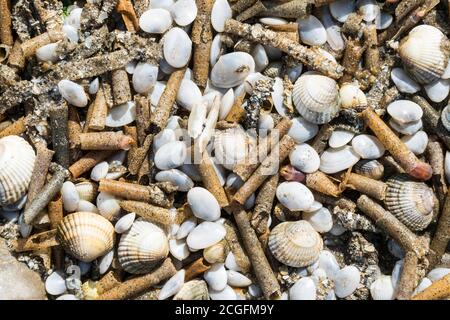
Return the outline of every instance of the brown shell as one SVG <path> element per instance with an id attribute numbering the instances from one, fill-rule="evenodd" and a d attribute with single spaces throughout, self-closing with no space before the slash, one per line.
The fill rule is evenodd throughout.
<path id="1" fill-rule="evenodd" d="M 209 293 L 206 282 L 203 280 L 192 280 L 185 283 L 180 290 L 175 296 L 172 300 L 209 300 Z"/>
<path id="2" fill-rule="evenodd" d="M 369 178 L 373 179 L 378 180 L 382 178 L 384 174 L 384 166 L 379 161 L 375 160 L 364 159 L 357 162 L 353 168 L 355 172 L 356 173 Z"/>

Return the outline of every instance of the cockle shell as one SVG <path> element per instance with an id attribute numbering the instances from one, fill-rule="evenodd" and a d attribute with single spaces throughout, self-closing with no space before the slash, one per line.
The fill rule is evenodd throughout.
<path id="1" fill-rule="evenodd" d="M 88 98 L 82 86 L 81 86 L 76 83 L 69 80 L 61 80 L 58 84 L 58 90 L 61 95 L 68 103 L 77 107 L 86 107 L 88 103 Z"/>
<path id="2" fill-rule="evenodd" d="M 311 264 L 318 259 L 320 252 L 323 247 L 323 242 L 321 237 L 307 221 L 299 220 L 301 221 L 289 222 L 282 222 L 272 229 L 269 236 L 268 245 L 269 249 L 277 260 L 286 265 L 293 267 L 303 267 Z"/>
<path id="3" fill-rule="evenodd" d="M 345 146 L 338 148 L 330 148 L 324 151 L 321 156 L 321 163 L 319 169 L 321 172 L 328 174 L 336 173 L 340 171 L 344 170 L 352 166 L 358 162 L 360 158 L 359 154 L 356 153 L 351 146 Z"/>
<path id="4" fill-rule="evenodd" d="M 169 65 L 175 68 L 180 68 L 186 65 L 190 59 L 192 48 L 192 42 L 190 38 L 184 30 L 180 28 L 176 27 L 171 29 L 164 35 L 163 49 L 164 57 Z"/>
<path id="5" fill-rule="evenodd" d="M 141 62 L 137 64 L 132 77 L 132 81 L 133 87 L 136 92 L 144 94 L 148 94 L 155 85 L 157 80 L 158 74 L 158 67 L 147 63 Z"/>
<path id="6" fill-rule="evenodd" d="M 35 158 L 34 150 L 28 142 L 19 136 L 12 135 L 0 138 L 0 206 L 14 203 L 26 194 L 33 170 L 34 166 Z"/>
<path id="7" fill-rule="evenodd" d="M 185 283 L 179 291 L 175 296 L 173 300 L 209 300 L 209 295 L 207 285 L 204 280 L 192 280 Z"/>
<path id="8" fill-rule="evenodd" d="M 118 259 L 120 264 L 125 271 L 134 274 L 144 274 L 149 272 L 169 254 L 169 246 L 167 237 L 164 231 L 157 225 L 142 219 L 138 219 L 133 224 L 131 228 L 121 236 L 118 248 Z"/>
<path id="9" fill-rule="evenodd" d="M 211 15 L 211 23 L 216 32 L 223 32 L 224 30 L 225 21 L 228 19 L 232 18 L 232 10 L 227 0 L 216 0 L 212 8 Z"/>
<path id="10" fill-rule="evenodd" d="M 297 145 L 291 153 L 290 152 L 289 158 L 292 165 L 299 170 L 305 173 L 312 173 L 318 170 L 320 163 L 320 158 L 316 151 L 309 144 L 303 143 L 304 144 Z"/>
<path id="11" fill-rule="evenodd" d="M 57 237 L 66 252 L 78 260 L 85 262 L 89 262 L 107 253 L 113 248 L 114 242 L 114 226 L 106 219 L 98 214 L 87 212 L 75 212 L 64 217 L 57 228 Z"/>
<path id="12" fill-rule="evenodd" d="M 337 83 L 332 79 L 314 72 L 307 72 L 298 78 L 294 85 L 292 98 L 295 106 L 300 114 L 307 120 L 313 123 L 320 124 L 326 123 L 336 116 L 339 110 L 339 95 Z"/>
<path id="13" fill-rule="evenodd" d="M 276 190 L 276 196 L 278 200 L 281 204 L 287 208 L 292 211 L 298 211 L 308 209 L 313 204 L 314 200 L 313 194 L 311 192 L 307 187 L 299 182 L 293 181 L 280 183 Z"/>
<path id="14" fill-rule="evenodd" d="M 360 160 L 355 164 L 353 168 L 355 172 L 355 173 L 368 177 L 372 179 L 378 180 L 382 178 L 384 174 L 384 167 L 381 163 L 376 160 Z"/>
<path id="15" fill-rule="evenodd" d="M 421 25 L 412 29 L 408 35 L 401 42 L 398 49 L 399 55 L 403 62 L 403 65 L 416 81 L 422 84 L 428 84 L 438 79 L 443 75 L 448 63 L 450 51 L 450 46 L 449 41 L 443 33 L 438 29 L 429 25 Z"/>
<path id="16" fill-rule="evenodd" d="M 197 218 L 208 221 L 215 221 L 220 218 L 221 210 L 218 202 L 212 193 L 206 189 L 201 187 L 197 187 L 190 189 L 187 195 L 187 201 L 193 213 Z"/>
<path id="17" fill-rule="evenodd" d="M 353 150 L 360 155 L 362 159 L 377 159 L 384 155 L 385 149 L 382 143 L 374 136 L 365 134 L 361 134 L 353 138 L 352 143 Z"/>
<path id="18" fill-rule="evenodd" d="M 390 114 L 393 119 L 400 124 L 406 124 L 420 120 L 423 114 L 423 112 L 419 105 L 411 101 L 407 100 L 398 100 L 389 104 L 386 111 Z"/>
<path id="19" fill-rule="evenodd" d="M 340 87 L 339 92 L 340 102 L 342 108 L 350 108 L 363 107 L 367 106 L 367 99 L 364 93 L 357 85 L 349 83 L 345 83 Z"/>
<path id="20" fill-rule="evenodd" d="M 247 76 L 255 71 L 255 62 L 252 56 L 247 53 L 243 52 L 233 52 L 221 56 L 217 62 L 212 69 L 211 74 L 211 80 L 213 85 L 219 88 L 229 88 L 234 87 L 244 82 Z"/>
<path id="21" fill-rule="evenodd" d="M 197 7 L 195 0 L 179 0 L 172 4 L 169 9 L 175 22 L 180 26 L 186 26 L 190 24 L 194 21 L 196 17 L 198 12 Z"/>
<path id="22" fill-rule="evenodd" d="M 77 183 L 75 186 L 76 190 L 78 193 L 79 197 L 81 200 L 85 200 L 91 202 L 94 200 L 97 192 L 97 185 L 89 181 L 85 181 L 83 182 Z"/>
<path id="23" fill-rule="evenodd" d="M 129 124 L 136 120 L 136 107 L 134 101 L 129 101 L 123 104 L 118 105 L 110 109 L 105 120 L 106 126 L 111 127 L 121 127 Z M 150 86 L 153 87 L 154 83 Z"/>
<path id="24" fill-rule="evenodd" d="M 327 33 L 325 29 L 320 20 L 313 15 L 309 15 L 309 16 L 303 19 L 298 19 L 297 22 L 299 26 L 299 34 L 301 42 L 302 42 L 308 45 L 315 46 L 319 46 L 323 44 L 327 41 Z"/>
<path id="25" fill-rule="evenodd" d="M 187 154 L 186 146 L 184 142 L 180 141 L 174 141 L 166 144 L 160 147 L 156 153 L 154 158 L 154 162 L 157 168 L 161 170 L 167 170 L 175 168 L 183 164 L 186 158 Z"/>
<path id="26" fill-rule="evenodd" d="M 385 202 L 388 211 L 389 211 L 408 227 L 412 230 L 417 231 L 422 230 L 428 226 L 432 219 L 435 200 L 433 192 L 425 183 L 413 181 L 405 175 L 398 175 L 387 180 L 387 186 Z"/>
<path id="27" fill-rule="evenodd" d="M 194 182 L 192 180 L 188 175 L 181 171 L 177 169 L 169 169 L 171 170 L 166 170 L 158 172 L 155 176 L 155 179 L 160 182 L 164 182 L 166 181 L 170 182 L 178 187 L 178 191 L 185 192 L 189 191 L 194 186 Z"/>
<path id="28" fill-rule="evenodd" d="M 172 24 L 172 19 L 171 15 L 169 11 L 161 8 L 157 8 L 155 9 L 150 9 L 144 12 L 139 19 L 139 25 L 142 30 L 148 33 L 163 34 Z"/>

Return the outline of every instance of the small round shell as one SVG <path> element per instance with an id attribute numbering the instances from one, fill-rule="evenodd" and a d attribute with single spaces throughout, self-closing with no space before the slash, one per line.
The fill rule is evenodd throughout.
<path id="1" fill-rule="evenodd" d="M 302 221 L 288 222 L 284 222 L 279 224 L 270 232 L 268 245 L 272 253 L 277 260 L 289 266 L 296 267 L 303 267 L 311 264 L 318 259 L 320 252 L 323 247 L 323 242 L 321 237 L 308 222 L 301 220 Z"/>
<path id="2" fill-rule="evenodd" d="M 206 282 L 203 280 L 192 280 L 185 283 L 180 290 L 175 296 L 173 300 L 209 300 L 209 294 Z"/>
<path id="3" fill-rule="evenodd" d="M 169 246 L 167 237 L 163 230 L 158 226 L 150 222 L 138 218 L 133 224 L 131 228 L 123 234 L 120 240 L 118 248 L 118 256 L 119 262 L 123 269 L 128 272 L 134 274 L 144 274 L 149 272 L 161 261 L 169 254 Z"/>
<path id="4" fill-rule="evenodd" d="M 435 202 L 435 198 L 433 192 L 425 183 L 421 182 L 411 181 L 410 178 L 405 175 L 398 175 L 389 179 L 387 182 L 388 187 L 386 193 L 385 203 L 388 210 L 393 214 L 402 222 L 412 230 L 417 231 L 422 230 L 428 226 L 432 219 Z"/>
<path id="5" fill-rule="evenodd" d="M 354 84 L 346 83 L 341 86 L 339 90 L 339 94 L 342 108 L 350 108 L 363 107 L 367 106 L 367 100 L 366 96 L 362 90 L 358 86 Z"/>
<path id="6" fill-rule="evenodd" d="M 76 212 L 66 216 L 57 227 L 57 237 L 65 250 L 76 259 L 85 262 L 89 262 L 99 257 L 104 255 L 112 249 L 114 244 L 114 227 L 109 221 L 100 215 L 88 212 Z"/>
<path id="7" fill-rule="evenodd" d="M 384 174 L 384 167 L 381 163 L 376 160 L 361 160 L 355 164 L 354 169 L 355 173 L 377 180 L 382 178 Z"/>
<path id="8" fill-rule="evenodd" d="M 219 88 L 230 88 L 242 84 L 247 76 L 255 71 L 255 62 L 252 56 L 247 53 L 243 52 L 233 52 L 221 56 L 214 66 L 211 72 L 211 80 L 213 85 Z"/>

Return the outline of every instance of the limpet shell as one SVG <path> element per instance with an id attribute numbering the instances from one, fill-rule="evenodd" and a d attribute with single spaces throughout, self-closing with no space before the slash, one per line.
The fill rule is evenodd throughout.
<path id="1" fill-rule="evenodd" d="M 321 237 L 307 221 L 301 220 L 300 221 L 290 222 L 282 222 L 272 229 L 269 236 L 268 245 L 269 249 L 277 260 L 286 265 L 293 267 L 304 267 L 309 265 L 318 259 L 320 252 L 323 247 L 323 242 Z"/>
<path id="2" fill-rule="evenodd" d="M 88 212 L 75 212 L 64 217 L 57 228 L 57 237 L 66 252 L 78 260 L 85 262 L 90 262 L 112 250 L 114 243 L 114 227 L 109 221 L 100 215 Z"/>
<path id="3" fill-rule="evenodd" d="M 355 172 L 356 173 L 361 175 L 373 179 L 378 180 L 382 178 L 384 174 L 384 167 L 381 163 L 376 160 L 360 160 L 355 164 L 353 168 Z"/>
<path id="4" fill-rule="evenodd" d="M 76 83 L 69 80 L 61 80 L 58 84 L 58 90 L 61 95 L 68 103 L 77 107 L 86 107 L 88 103 L 88 98 L 82 86 Z"/>
<path id="5" fill-rule="evenodd" d="M 144 12 L 139 19 L 139 25 L 142 30 L 148 33 L 161 34 L 165 32 L 169 29 L 172 24 L 172 18 L 170 13 L 168 10 L 160 8 L 153 8 L 155 9 L 150 9 Z"/>
<path id="6" fill-rule="evenodd" d="M 233 169 L 235 165 L 244 160 L 249 156 L 252 151 L 250 143 L 250 139 L 242 128 L 236 127 L 217 132 L 214 141 L 215 159 L 217 159 L 219 163 L 229 170 Z"/>
<path id="7" fill-rule="evenodd" d="M 276 190 L 276 196 L 278 200 L 281 204 L 287 208 L 292 211 L 297 211 L 304 210 L 310 208 L 314 201 L 313 193 L 304 185 L 299 182 L 293 181 L 280 183 Z"/>
<path id="8" fill-rule="evenodd" d="M 414 231 L 422 230 L 428 226 L 432 219 L 435 200 L 433 192 L 425 183 L 413 181 L 405 175 L 398 175 L 391 178 L 386 182 L 388 186 L 386 193 L 385 202 L 387 209 L 409 228 Z"/>
<path id="9" fill-rule="evenodd" d="M 133 223 L 132 227 L 121 236 L 117 252 L 119 262 L 123 269 L 128 272 L 134 274 L 144 274 L 149 272 L 161 261 L 169 254 L 169 246 L 167 237 L 164 231 L 157 225 L 139 218 Z"/>
<path id="10" fill-rule="evenodd" d="M 13 203 L 17 201 L 26 194 L 33 170 L 36 156 L 33 149 L 29 143 L 19 136 L 12 135 L 0 138 L 0 206 Z"/>
<path id="11" fill-rule="evenodd" d="M 345 146 L 338 148 L 329 148 L 324 151 L 321 156 L 321 162 L 319 170 L 327 174 L 332 174 L 347 169 L 357 163 L 360 159 L 360 155 L 355 152 L 351 146 Z"/>
<path id="12" fill-rule="evenodd" d="M 185 283 L 172 300 L 209 300 L 209 295 L 207 285 L 204 280 L 192 280 Z"/>
<path id="13" fill-rule="evenodd" d="M 211 71 L 211 80 L 213 85 L 219 88 L 230 88 L 242 84 L 249 74 L 255 72 L 255 62 L 252 56 L 247 53 L 243 52 L 233 52 L 221 56 L 217 62 L 214 66 Z"/>

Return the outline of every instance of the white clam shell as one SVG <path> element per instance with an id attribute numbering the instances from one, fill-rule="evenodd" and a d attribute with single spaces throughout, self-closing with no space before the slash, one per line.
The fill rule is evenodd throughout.
<path id="1" fill-rule="evenodd" d="M 162 34 L 168 30 L 172 24 L 172 18 L 170 13 L 167 9 L 157 8 L 155 9 L 150 9 L 144 12 L 139 19 L 139 25 L 142 30 L 148 33 Z"/>
<path id="2" fill-rule="evenodd" d="M 276 77 L 273 85 L 271 95 L 274 106 L 276 110 L 280 115 L 285 116 L 287 115 L 287 110 L 285 106 L 284 105 L 284 87 L 282 78 Z"/>
<path id="3" fill-rule="evenodd" d="M 119 201 L 112 195 L 104 192 L 100 192 L 97 197 L 96 204 L 100 214 L 107 219 L 110 220 L 117 216 L 120 212 L 121 208 L 120 209 Z"/>
<path id="4" fill-rule="evenodd" d="M 182 239 L 186 238 L 189 234 L 197 225 L 197 220 L 195 217 L 191 217 L 182 223 L 177 231 L 176 235 L 176 239 Z"/>
<path id="5" fill-rule="evenodd" d="M 399 260 L 396 262 L 392 271 L 391 280 L 394 288 L 397 288 L 400 278 L 403 267 L 404 261 L 403 263 L 403 259 L 401 260 Z"/>
<path id="6" fill-rule="evenodd" d="M 450 152 L 448 151 L 446 151 L 444 165 L 444 170 L 447 182 L 450 183 Z"/>
<path id="7" fill-rule="evenodd" d="M 385 149 L 381 142 L 376 137 L 371 135 L 362 134 L 353 138 L 352 143 L 353 150 L 360 155 L 362 159 L 377 159 L 384 155 Z"/>
<path id="8" fill-rule="evenodd" d="M 314 46 L 318 46 L 324 44 L 327 40 L 327 33 L 324 26 L 322 24 L 319 19 L 312 15 L 310 15 L 306 18 L 302 19 L 298 19 L 297 22 L 299 25 L 299 33 L 301 42 L 302 42 L 308 45 Z"/>
<path id="9" fill-rule="evenodd" d="M 313 204 L 314 200 L 313 194 L 311 192 L 306 186 L 298 182 L 284 182 L 279 184 L 276 191 L 276 196 L 278 200 L 281 204 L 287 208 L 292 211 L 298 211 L 308 209 Z"/>
<path id="10" fill-rule="evenodd" d="M 55 300 L 79 300 L 75 295 L 71 294 L 65 294 L 60 296 Z"/>
<path id="11" fill-rule="evenodd" d="M 307 141 L 311 139 L 317 135 L 319 129 L 318 125 L 310 122 L 301 117 L 297 117 L 292 119 L 292 125 L 287 134 L 294 139 L 297 144 L 300 144 Z"/>
<path id="12" fill-rule="evenodd" d="M 240 128 L 232 128 L 217 133 L 215 137 L 214 143 L 215 153 L 215 159 L 222 165 L 226 168 L 232 170 L 236 164 L 246 159 L 249 155 L 252 150 L 249 144 L 249 138 L 244 131 Z"/>
<path id="13" fill-rule="evenodd" d="M 234 254 L 230 251 L 227 256 L 225 260 L 225 265 L 228 270 L 232 270 L 237 272 L 241 272 L 242 271 L 240 267 L 238 265 L 235 258 Z"/>
<path id="14" fill-rule="evenodd" d="M 154 1 L 149 1 L 149 9 L 154 9 L 159 8 L 168 9 L 174 4 L 175 0 L 152 0 Z"/>
<path id="15" fill-rule="evenodd" d="M 410 150 L 415 154 L 418 155 L 422 154 L 425 150 L 428 143 L 428 136 L 426 132 L 424 131 L 419 131 L 415 133 L 415 134 L 407 136 L 402 137 L 401 139 L 405 144 L 408 148 Z"/>
<path id="16" fill-rule="evenodd" d="M 227 270 L 227 284 L 233 287 L 247 287 L 252 284 L 252 281 L 247 277 L 241 273 L 233 270 Z"/>
<path id="17" fill-rule="evenodd" d="M 304 277 L 297 281 L 289 290 L 289 299 L 292 300 L 316 300 L 316 286 L 313 280 L 309 277 Z"/>
<path id="18" fill-rule="evenodd" d="M 61 80 L 58 84 L 58 88 L 59 92 L 62 96 L 68 103 L 77 107 L 83 107 L 87 106 L 88 102 L 88 98 L 82 86 L 81 86 L 76 83 L 69 80 Z"/>
<path id="19" fill-rule="evenodd" d="M 102 274 L 106 273 L 111 265 L 113 260 L 114 254 L 114 250 L 112 250 L 100 258 L 99 259 L 99 273 Z"/>
<path id="20" fill-rule="evenodd" d="M 207 104 L 203 102 L 201 102 L 193 105 L 192 109 L 189 116 L 188 123 L 188 132 L 190 137 L 194 139 L 198 138 L 202 132 L 203 130 L 203 126 L 206 120 L 207 110 Z"/>
<path id="21" fill-rule="evenodd" d="M 318 210 L 313 212 L 304 212 L 302 216 L 304 220 L 308 221 L 317 232 L 321 233 L 325 233 L 331 230 L 333 223 L 332 215 L 328 209 L 324 207 L 323 207 Z"/>
<path id="22" fill-rule="evenodd" d="M 259 72 L 263 70 L 267 67 L 269 63 L 269 59 L 264 48 L 261 44 L 257 44 L 253 49 L 251 53 L 255 63 L 255 71 Z"/>
<path id="23" fill-rule="evenodd" d="M 206 189 L 201 187 L 196 187 L 191 189 L 190 189 L 187 195 L 187 201 L 194 215 L 198 218 L 208 221 L 214 221 L 220 218 L 220 214 L 221 212 L 219 204 L 213 194 Z"/>
<path id="24" fill-rule="evenodd" d="M 56 50 L 58 46 L 58 43 L 51 43 L 41 47 L 36 50 L 36 56 L 38 60 L 43 61 L 52 62 L 56 62 L 59 58 L 58 54 L 57 54 Z"/>
<path id="25" fill-rule="evenodd" d="M 342 23 L 344 23 L 348 17 L 348 15 L 354 11 L 355 7 L 355 1 L 353 0 L 339 0 L 331 3 L 329 5 L 330 12 L 333 17 L 337 20 Z"/>
<path id="26" fill-rule="evenodd" d="M 369 22 L 373 21 L 380 13 L 380 9 L 377 2 L 374 0 L 358 0 L 356 4 L 358 8 L 358 12 L 362 15 L 364 21 Z"/>
<path id="27" fill-rule="evenodd" d="M 370 287 L 370 292 L 373 300 L 393 300 L 394 298 L 395 291 L 392 282 L 391 276 L 383 275 L 382 276 L 373 282 Z"/>
<path id="28" fill-rule="evenodd" d="M 390 14 L 384 11 L 381 11 L 379 15 L 376 17 L 375 22 L 377 30 L 382 30 L 387 28 L 392 24 L 393 20 L 393 16 Z"/>
<path id="29" fill-rule="evenodd" d="M 318 202 L 319 201 L 314 201 L 312 205 L 307 209 L 304 210 L 304 212 L 313 212 L 318 210 L 323 207 L 322 203 Z"/>
<path id="30" fill-rule="evenodd" d="M 66 25 L 70 25 L 79 30 L 81 21 L 81 16 L 83 8 L 75 7 L 70 11 L 69 15 L 65 18 L 64 23 Z"/>
<path id="31" fill-rule="evenodd" d="M 244 86 L 245 90 L 248 94 L 252 94 L 257 82 L 261 80 L 268 80 L 269 78 L 259 72 L 253 72 L 249 74 L 248 75 L 245 79 Z"/>
<path id="32" fill-rule="evenodd" d="M 139 93 L 144 94 L 148 94 L 155 85 L 157 80 L 158 72 L 158 67 L 155 66 L 148 63 L 143 63 L 141 62 L 137 64 L 132 77 L 132 82 L 134 90 Z"/>
<path id="33" fill-rule="evenodd" d="M 367 106 L 367 99 L 363 91 L 358 86 L 354 84 L 346 83 L 341 86 L 339 90 L 340 102 L 342 108 L 351 108 Z"/>
<path id="34" fill-rule="evenodd" d="M 333 148 L 338 148 L 344 146 L 350 142 L 353 138 L 355 134 L 353 132 L 342 129 L 337 129 L 332 132 L 332 133 L 328 141 L 329 146 Z"/>
<path id="35" fill-rule="evenodd" d="M 158 169 L 163 170 L 167 170 L 175 168 L 183 164 L 186 158 L 187 154 L 186 146 L 184 142 L 180 141 L 174 141 L 165 144 L 159 148 L 156 152 L 154 159 L 155 164 Z"/>
<path id="36" fill-rule="evenodd" d="M 65 181 L 62 186 L 61 191 L 62 198 L 64 209 L 68 212 L 73 212 L 77 210 L 78 204 L 80 200 L 80 198 L 75 186 L 72 182 L 68 181 Z"/>
<path id="37" fill-rule="evenodd" d="M 153 144 L 153 149 L 155 153 L 163 146 L 168 143 L 176 141 L 176 136 L 175 131 L 171 129 L 166 128 L 161 131 L 154 137 Z"/>
<path id="38" fill-rule="evenodd" d="M 340 298 L 344 298 L 352 294 L 356 290 L 359 285 L 360 281 L 360 271 L 354 266 L 346 266 L 337 272 L 334 279 L 335 285 L 335 292 L 336 296 Z"/>
<path id="39" fill-rule="evenodd" d="M 178 293 L 183 285 L 184 284 L 185 276 L 185 270 L 181 269 L 167 281 L 166 281 L 164 285 L 161 289 L 158 296 L 158 300 L 164 300 Z"/>
<path id="40" fill-rule="evenodd" d="M 164 57 L 169 65 L 175 68 L 180 68 L 184 66 L 188 63 L 191 56 L 192 46 L 192 42 L 190 38 L 184 30 L 180 28 L 177 27 L 173 28 L 164 35 L 164 40 L 163 49 Z"/>
<path id="41" fill-rule="evenodd" d="M 319 268 L 320 268 L 326 272 L 328 278 L 332 279 L 333 280 L 335 278 L 336 274 L 340 269 L 339 265 L 333 253 L 329 251 L 325 250 L 324 250 L 320 253 L 318 261 L 319 263 Z"/>
<path id="42" fill-rule="evenodd" d="M 194 182 L 192 181 L 190 177 L 183 172 L 177 169 L 169 169 L 171 170 L 166 170 L 158 172 L 155 176 L 155 179 L 160 182 L 164 182 L 165 181 L 170 182 L 178 187 L 178 191 L 185 192 L 189 191 L 194 186 Z"/>
<path id="43" fill-rule="evenodd" d="M 183 239 L 178 240 L 176 239 L 170 239 L 169 242 L 169 248 L 171 255 L 177 259 L 177 260 L 181 261 L 187 258 L 190 254 L 190 252 L 187 244 L 185 240 Z"/>
<path id="44" fill-rule="evenodd" d="M 223 290 L 219 291 L 217 291 L 211 288 L 209 288 L 209 294 L 211 299 L 214 300 L 236 300 L 237 298 L 236 292 L 229 286 L 227 285 Z"/>
<path id="45" fill-rule="evenodd" d="M 244 82 L 248 75 L 255 71 L 255 63 L 253 57 L 247 53 L 243 52 L 233 52 L 221 56 L 217 62 L 212 69 L 211 74 L 211 80 L 213 85 L 220 88 L 229 88 L 234 87 Z"/>
<path id="46" fill-rule="evenodd" d="M 94 167 L 91 171 L 90 178 L 95 181 L 98 181 L 105 178 L 107 174 L 109 169 L 109 164 L 107 163 L 109 162 L 103 161 L 94 166 Z"/>
<path id="47" fill-rule="evenodd" d="M 162 82 L 158 81 L 157 81 L 154 86 L 152 92 L 150 96 L 150 100 L 152 107 L 154 106 L 156 107 L 163 92 L 165 90 L 166 84 Z"/>
<path id="48" fill-rule="evenodd" d="M 63 25 L 62 28 L 62 30 L 66 38 L 68 38 L 70 42 L 75 43 L 76 43 L 79 41 L 78 30 L 74 27 L 70 25 Z"/>
<path id="49" fill-rule="evenodd" d="M 295 66 L 290 68 L 287 70 L 287 74 L 289 78 L 292 83 L 296 83 L 295 82 L 301 74 L 303 70 L 303 65 L 304 64 L 300 63 L 299 64 Z"/>
<path id="50" fill-rule="evenodd" d="M 56 272 L 52 272 L 46 280 L 45 282 L 45 286 L 46 292 L 52 295 L 58 295 L 62 294 L 67 291 L 65 279 L 64 280 L 63 276 L 61 272 L 54 271 Z"/>
<path id="51" fill-rule="evenodd" d="M 423 291 L 424 290 L 432 284 L 432 281 L 426 277 L 421 280 L 421 281 L 414 291 L 414 294 L 416 294 Z"/>
<path id="52" fill-rule="evenodd" d="M 175 22 L 180 26 L 186 26 L 190 24 L 194 21 L 196 17 L 198 12 L 197 7 L 195 0 L 179 0 L 172 4 L 169 9 Z"/>
<path id="53" fill-rule="evenodd" d="M 223 32 L 224 30 L 225 21 L 228 19 L 232 18 L 232 11 L 230 5 L 229 5 L 227 0 L 216 0 L 212 8 L 211 17 L 211 23 L 216 32 Z"/>
<path id="54" fill-rule="evenodd" d="M 177 104 L 181 105 L 184 109 L 191 110 L 194 105 L 201 102 L 202 98 L 202 94 L 200 90 L 196 84 L 192 81 L 188 79 L 183 79 L 177 94 L 176 100 Z"/>
<path id="55" fill-rule="evenodd" d="M 89 85 L 88 90 L 89 94 L 96 94 L 98 92 L 100 84 L 99 83 L 99 78 L 97 77 L 89 83 Z"/>
<path id="56" fill-rule="evenodd" d="M 217 34 L 213 39 L 211 44 L 210 57 L 210 65 L 211 67 L 215 65 L 215 64 L 219 58 L 222 52 L 222 47 L 221 34 Z"/>
<path id="57" fill-rule="evenodd" d="M 194 228 L 189 234 L 186 241 L 189 247 L 195 250 L 202 249 L 209 247 L 223 239 L 225 237 L 226 231 L 222 224 L 208 221 L 204 221 Z"/>
<path id="58" fill-rule="evenodd" d="M 340 26 L 333 19 L 330 13 L 328 6 L 323 6 L 321 13 L 321 17 L 320 18 L 322 23 L 325 28 L 327 35 L 327 41 L 331 48 L 338 51 L 345 49 L 345 44 L 341 33 Z"/>
<path id="59" fill-rule="evenodd" d="M 402 134 L 408 135 L 412 135 L 419 131 L 422 127 L 423 125 L 421 118 L 417 121 L 410 122 L 406 124 L 401 124 L 397 122 L 392 118 L 389 121 L 389 125 L 396 131 Z"/>
<path id="60" fill-rule="evenodd" d="M 191 180 L 198 182 L 202 181 L 202 178 L 197 168 L 194 164 L 185 163 L 185 164 L 178 168 L 192 179 Z"/>
<path id="61" fill-rule="evenodd" d="M 136 217 L 136 213 L 135 215 L 134 211 L 123 216 L 119 219 L 115 225 L 115 232 L 119 234 L 123 233 L 129 230 L 133 224 L 134 221 Z"/>
<path id="62" fill-rule="evenodd" d="M 92 203 L 88 201 L 80 199 L 79 203 L 78 201 L 78 206 L 76 210 L 76 211 L 81 212 L 86 212 L 99 213 L 99 211 L 96 206 Z"/>
<path id="63" fill-rule="evenodd" d="M 402 68 L 393 68 L 391 72 L 391 78 L 394 83 L 399 91 L 399 92 L 412 94 L 418 92 L 420 89 L 420 85 L 415 82 Z"/>
<path id="64" fill-rule="evenodd" d="M 450 273 L 450 268 L 447 268 L 439 267 L 433 269 L 427 274 L 427 278 L 434 282 L 439 280 L 445 276 Z"/>
<path id="65" fill-rule="evenodd" d="M 221 100 L 221 105 L 219 115 L 219 120 L 224 120 L 231 110 L 232 107 L 234 103 L 235 97 L 233 89 L 230 88 L 223 96 Z"/>
<path id="66" fill-rule="evenodd" d="M 226 271 L 223 263 L 217 263 L 212 265 L 210 269 L 209 269 L 204 273 L 203 277 L 208 284 L 208 286 L 212 289 L 218 291 L 220 291 L 224 290 L 227 285 L 227 273 Z"/>
<path id="67" fill-rule="evenodd" d="M 105 120 L 106 126 L 111 127 L 121 127 L 129 124 L 136 120 L 136 107 L 134 101 L 129 101 L 129 102 L 116 106 L 110 109 Z"/>
<path id="68" fill-rule="evenodd" d="M 275 126 L 273 117 L 266 113 L 262 113 L 264 114 L 260 114 L 260 118 L 258 120 L 258 124 L 259 134 L 262 136 L 266 136 L 268 132 L 274 128 L 274 126 Z"/>
<path id="69" fill-rule="evenodd" d="M 324 151 L 321 156 L 321 163 L 319 169 L 321 172 L 328 174 L 336 173 L 343 170 L 347 169 L 355 164 L 359 161 L 360 157 L 350 146 L 344 146 L 339 148 L 330 148 Z"/>
<path id="70" fill-rule="evenodd" d="M 299 170 L 305 173 L 312 173 L 318 170 L 320 163 L 320 158 L 316 151 L 309 144 L 303 143 L 304 144 L 297 145 L 294 149 L 290 154 L 289 157 L 291 165 L 292 165 Z"/>
<path id="71" fill-rule="evenodd" d="M 439 79 L 429 84 L 424 85 L 424 88 L 427 95 L 430 100 L 437 103 L 442 102 L 448 95 L 450 91 L 450 81 L 448 80 L 443 79 Z"/>

